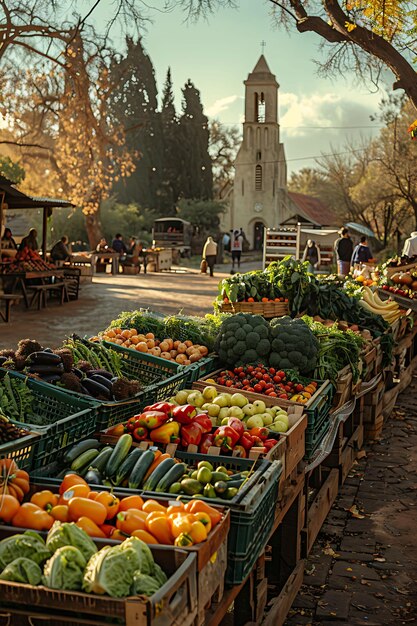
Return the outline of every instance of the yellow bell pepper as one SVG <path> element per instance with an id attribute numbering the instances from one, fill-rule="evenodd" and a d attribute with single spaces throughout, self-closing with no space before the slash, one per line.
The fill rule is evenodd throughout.
<path id="1" fill-rule="evenodd" d="M 196 521 L 192 523 L 191 528 L 189 534 L 191 538 L 194 543 L 199 543 L 205 541 L 207 538 L 207 531 L 205 525 L 200 521 Z"/>
<path id="2" fill-rule="evenodd" d="M 192 546 L 193 544 L 193 540 L 190 535 L 185 533 L 181 533 L 175 540 L 175 546 L 180 547 L 185 547 Z"/>
<path id="3" fill-rule="evenodd" d="M 179 442 L 179 438 L 180 424 L 174 421 L 170 421 L 157 428 L 150 431 L 150 436 L 151 440 L 157 443 L 167 444 L 170 443 L 175 443 Z"/>

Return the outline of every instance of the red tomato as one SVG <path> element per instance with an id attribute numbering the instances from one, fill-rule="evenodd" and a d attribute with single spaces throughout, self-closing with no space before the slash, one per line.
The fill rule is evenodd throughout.
<path id="1" fill-rule="evenodd" d="M 287 394 L 283 393 L 282 392 L 279 396 L 279 398 L 285 399 L 289 399 L 288 398 Z"/>
<path id="2" fill-rule="evenodd" d="M 269 367 L 269 373 L 272 375 L 276 374 L 275 373 L 275 369 L 271 367 L 270 369 Z"/>
<path id="3" fill-rule="evenodd" d="M 262 388 L 260 384 L 255 384 L 254 387 L 254 391 L 258 393 L 261 393 L 262 392 Z"/>
<path id="4" fill-rule="evenodd" d="M 281 377 L 277 375 L 276 374 L 273 378 L 274 382 L 276 383 L 280 383 L 281 381 Z"/>
<path id="5" fill-rule="evenodd" d="M 227 380 L 226 382 L 226 386 L 229 387 L 231 387 L 233 383 L 232 382 L 231 380 Z"/>
<path id="6" fill-rule="evenodd" d="M 285 379 L 286 375 L 284 371 L 280 370 L 282 371 L 277 372 L 277 374 L 281 379 Z"/>
<path id="7" fill-rule="evenodd" d="M 255 379 L 261 380 L 262 378 L 262 374 L 261 372 L 257 372 L 255 376 L 257 378 Z"/>
<path id="8" fill-rule="evenodd" d="M 270 397 L 277 397 L 277 393 L 275 391 L 271 391 L 269 394 Z"/>

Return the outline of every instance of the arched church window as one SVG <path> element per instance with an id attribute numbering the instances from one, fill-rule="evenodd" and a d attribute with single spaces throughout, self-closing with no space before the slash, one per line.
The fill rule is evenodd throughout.
<path id="1" fill-rule="evenodd" d="M 266 108 L 265 101 L 264 92 L 259 93 L 255 92 L 254 95 L 254 121 L 260 123 L 264 123 L 265 121 Z"/>
<path id="2" fill-rule="evenodd" d="M 262 189 L 262 166 L 260 165 L 256 165 L 255 172 L 255 190 L 257 191 L 261 191 Z"/>

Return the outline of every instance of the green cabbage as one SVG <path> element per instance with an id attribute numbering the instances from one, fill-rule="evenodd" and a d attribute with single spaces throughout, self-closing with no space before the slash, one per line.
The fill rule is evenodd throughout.
<path id="1" fill-rule="evenodd" d="M 0 580 L 16 582 L 33 585 L 38 585 L 42 579 L 42 572 L 38 564 L 28 558 L 22 557 L 17 558 L 7 565 L 0 575 Z"/>
<path id="2" fill-rule="evenodd" d="M 124 597 L 129 595 L 135 571 L 139 569 L 140 559 L 136 550 L 132 548 L 122 549 L 123 544 L 111 547 L 106 546 L 90 558 L 84 573 L 83 588 L 86 592 L 98 594 L 102 595 L 107 594 L 113 597 Z"/>
<path id="3" fill-rule="evenodd" d="M 27 531 L 22 534 L 13 535 L 0 541 L 0 569 L 1 571 L 10 563 L 19 557 L 24 557 L 31 560 L 40 565 L 48 559 L 51 555 L 42 538 L 35 532 L 31 531 Z"/>
<path id="4" fill-rule="evenodd" d="M 134 537 L 130 537 L 123 542 L 120 546 L 122 550 L 128 550 L 132 549 L 137 553 L 138 561 L 136 569 L 142 573 L 148 575 L 154 574 L 155 565 L 152 553 L 148 545 L 138 538 Z"/>
<path id="5" fill-rule="evenodd" d="M 50 530 L 46 539 L 46 545 L 53 554 L 58 548 L 65 546 L 72 546 L 79 549 L 87 561 L 88 561 L 93 554 L 97 552 L 96 546 L 91 538 L 84 530 L 80 528 L 74 523 L 65 523 L 55 522 Z"/>
<path id="6" fill-rule="evenodd" d="M 153 575 L 156 580 L 160 583 L 160 586 L 164 585 L 167 581 L 168 580 L 167 576 L 160 566 L 156 563 L 154 563 L 154 571 Z"/>
<path id="7" fill-rule="evenodd" d="M 53 589 L 74 590 L 78 590 L 82 588 L 83 577 L 84 569 L 86 565 L 86 560 L 81 552 L 78 548 L 71 546 L 64 546 L 57 549 L 55 553 L 45 565 L 43 583 L 48 587 Z"/>
<path id="8" fill-rule="evenodd" d="M 140 595 L 151 596 L 158 591 L 161 586 L 158 580 L 150 576 L 137 571 L 133 577 L 133 581 L 131 591 L 131 595 Z"/>

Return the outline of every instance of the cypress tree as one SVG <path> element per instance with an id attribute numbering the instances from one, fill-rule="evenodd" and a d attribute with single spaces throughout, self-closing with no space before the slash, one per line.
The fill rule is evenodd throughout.
<path id="1" fill-rule="evenodd" d="M 161 125 L 162 129 L 164 150 L 163 154 L 161 204 L 167 215 L 174 214 L 177 201 L 181 193 L 181 165 L 179 157 L 180 153 L 180 148 L 179 123 L 175 108 L 174 99 L 173 88 L 170 68 L 168 68 L 165 82 L 164 84 L 160 115 Z"/>

